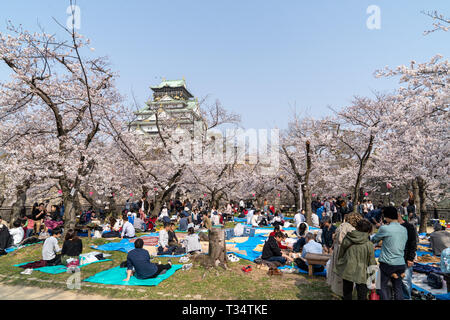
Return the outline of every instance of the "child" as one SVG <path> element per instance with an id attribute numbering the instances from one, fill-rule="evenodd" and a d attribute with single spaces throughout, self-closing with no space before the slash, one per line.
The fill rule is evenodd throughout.
<path id="1" fill-rule="evenodd" d="M 202 249 L 198 235 L 194 232 L 194 228 L 190 227 L 188 230 L 188 234 L 185 240 L 186 248 L 186 252 L 189 254 L 195 254 L 201 252 Z"/>

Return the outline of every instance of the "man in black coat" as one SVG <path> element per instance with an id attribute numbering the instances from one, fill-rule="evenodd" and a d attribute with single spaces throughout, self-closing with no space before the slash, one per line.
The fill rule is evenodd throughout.
<path id="1" fill-rule="evenodd" d="M 281 248 L 280 250 L 279 244 L 284 238 L 283 232 L 277 231 L 274 236 L 269 236 L 267 241 L 265 242 L 263 247 L 261 259 L 263 260 L 272 261 L 277 261 L 284 265 L 287 261 L 292 261 L 292 259 L 288 256 L 282 253 Z"/>
<path id="2" fill-rule="evenodd" d="M 405 276 L 402 280 L 402 286 L 404 298 L 406 300 L 411 300 L 412 281 L 412 277 L 414 261 L 416 255 L 417 245 L 417 240 L 416 236 L 417 232 L 413 224 L 403 220 L 401 212 L 398 215 L 400 224 L 407 229 L 407 234 L 408 238 L 405 247 L 405 256 L 404 256 L 406 264 Z"/>

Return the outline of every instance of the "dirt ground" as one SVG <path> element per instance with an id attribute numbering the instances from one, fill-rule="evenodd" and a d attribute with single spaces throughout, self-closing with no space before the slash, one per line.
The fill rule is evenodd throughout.
<path id="1" fill-rule="evenodd" d="M 109 298 L 97 295 L 92 295 L 80 294 L 75 290 L 70 291 L 51 289 L 34 287 L 18 286 L 0 285 L 0 300 L 82 300 L 86 299 L 93 300 L 102 300 L 106 299 L 111 300 L 111 298 Z"/>

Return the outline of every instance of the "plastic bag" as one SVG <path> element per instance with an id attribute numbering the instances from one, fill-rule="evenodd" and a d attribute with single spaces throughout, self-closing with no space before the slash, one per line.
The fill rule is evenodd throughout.
<path id="1" fill-rule="evenodd" d="M 239 223 L 239 224 L 236 225 L 234 229 L 234 235 L 235 237 L 239 237 L 243 235 L 244 231 L 244 225 L 243 225 Z"/>

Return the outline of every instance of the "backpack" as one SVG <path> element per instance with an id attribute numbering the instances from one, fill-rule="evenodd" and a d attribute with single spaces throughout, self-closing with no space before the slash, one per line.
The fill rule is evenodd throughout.
<path id="1" fill-rule="evenodd" d="M 443 286 L 443 282 L 440 276 L 440 275 L 437 274 L 433 272 L 430 272 L 427 277 L 427 282 L 430 287 L 434 289 L 441 289 Z"/>
<path id="2" fill-rule="evenodd" d="M 450 274 L 450 247 L 445 249 L 441 252 L 440 270 L 444 273 Z"/>

